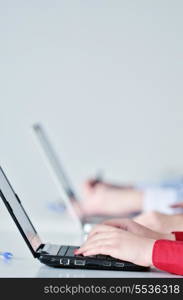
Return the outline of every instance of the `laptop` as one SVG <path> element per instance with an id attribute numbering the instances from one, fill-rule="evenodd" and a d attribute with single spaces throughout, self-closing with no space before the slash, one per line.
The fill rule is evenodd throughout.
<path id="1" fill-rule="evenodd" d="M 104 215 L 97 215 L 85 216 L 81 213 L 81 217 L 77 214 L 74 208 L 74 204 L 79 204 L 80 198 L 75 191 L 71 182 L 67 174 L 51 143 L 42 125 L 37 123 L 32 126 L 32 131 L 39 148 L 45 159 L 46 164 L 57 186 L 61 193 L 64 191 L 66 196 L 62 199 L 66 202 L 65 203 L 67 209 L 72 215 L 77 223 L 79 223 L 85 234 L 87 234 L 95 224 L 101 223 L 103 221 L 110 218 L 114 218 L 114 216 Z M 82 209 L 81 212 L 82 213 Z"/>
<path id="2" fill-rule="evenodd" d="M 11 185 L 1 167 L 0 168 L 0 195 L 11 216 L 19 230 L 22 236 L 30 250 L 33 256 L 39 260 L 42 263 L 52 267 L 71 268 L 83 269 L 112 270 L 137 271 L 147 271 L 149 268 L 140 266 L 127 262 L 115 259 L 109 256 L 101 255 L 91 256 L 85 257 L 81 255 L 77 257 L 74 253 L 74 250 L 80 248 L 75 246 L 62 245 L 46 244 L 42 243 L 40 238 L 24 208 L 20 201 L 19 197 L 17 195 L 14 191 Z"/>

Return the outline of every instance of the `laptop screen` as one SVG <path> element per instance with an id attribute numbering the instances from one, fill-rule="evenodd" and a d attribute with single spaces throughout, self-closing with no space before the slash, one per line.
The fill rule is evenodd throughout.
<path id="1" fill-rule="evenodd" d="M 42 243 L 35 229 L 32 224 L 23 207 L 18 197 L 15 193 L 3 171 L 1 167 L 0 168 L 0 195 L 5 204 L 14 220 L 22 235 L 29 247 L 32 253 L 35 254 L 35 252 Z"/>
<path id="2" fill-rule="evenodd" d="M 55 173 L 53 175 L 57 177 L 58 181 L 61 182 L 62 186 L 64 190 L 67 195 L 72 201 L 77 200 L 77 198 L 76 194 L 66 173 L 62 165 L 61 164 L 60 160 L 57 156 L 48 138 L 48 137 L 40 124 L 34 124 L 33 127 L 33 131 L 35 132 L 36 136 L 38 139 L 41 147 L 46 157 L 46 160 L 49 164 L 49 168 L 51 165 L 51 171 Z"/>

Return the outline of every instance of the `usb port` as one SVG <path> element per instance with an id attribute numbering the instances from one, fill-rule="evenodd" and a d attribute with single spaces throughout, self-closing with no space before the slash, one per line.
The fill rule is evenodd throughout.
<path id="1" fill-rule="evenodd" d="M 83 266 L 87 263 L 86 262 L 85 260 L 75 260 L 74 263 L 75 265 L 79 266 Z"/>
<path id="2" fill-rule="evenodd" d="M 69 265 L 70 263 L 70 259 L 63 258 L 61 259 L 60 260 L 60 264 L 63 265 Z"/>
<path id="3" fill-rule="evenodd" d="M 103 266 L 108 267 L 112 266 L 111 265 L 111 263 L 112 262 L 107 261 L 103 262 Z"/>
<path id="4" fill-rule="evenodd" d="M 116 262 L 115 265 L 117 267 L 123 268 L 124 267 L 124 263 L 118 262 Z"/>

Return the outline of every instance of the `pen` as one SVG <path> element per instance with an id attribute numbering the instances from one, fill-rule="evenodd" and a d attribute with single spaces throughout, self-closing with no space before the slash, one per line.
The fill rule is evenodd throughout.
<path id="1" fill-rule="evenodd" d="M 0 256 L 5 259 L 11 259 L 13 256 L 13 254 L 9 252 L 4 252 L 0 251 Z"/>
<path id="2" fill-rule="evenodd" d="M 101 171 L 99 172 L 98 172 L 93 182 L 93 185 L 97 185 L 95 184 L 102 182 L 103 174 Z"/>

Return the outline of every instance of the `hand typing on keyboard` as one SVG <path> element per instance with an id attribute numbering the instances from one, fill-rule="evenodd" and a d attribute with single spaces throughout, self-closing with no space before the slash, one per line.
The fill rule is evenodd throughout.
<path id="1" fill-rule="evenodd" d="M 160 233 L 155 232 L 131 220 L 125 219 L 113 219 L 115 220 L 110 220 L 100 225 L 97 225 L 90 233 L 86 242 L 79 249 L 75 251 L 75 254 L 83 255 L 86 256 L 102 254 L 111 256 L 117 259 L 128 261 L 138 265 L 144 266 L 148 266 L 152 265 L 152 253 L 154 242 L 158 239 L 172 239 L 172 235 L 168 235 Z"/>

